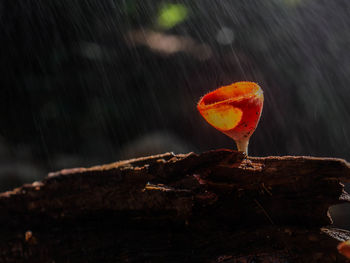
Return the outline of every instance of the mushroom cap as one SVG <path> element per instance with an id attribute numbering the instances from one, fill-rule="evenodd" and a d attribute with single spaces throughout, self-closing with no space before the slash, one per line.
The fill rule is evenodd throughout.
<path id="1" fill-rule="evenodd" d="M 235 140 L 249 139 L 249 138 L 254 131 L 259 121 L 263 105 L 263 91 L 257 83 L 244 81 L 245 82 L 238 82 L 225 86 L 223 86 L 207 94 L 201 98 L 197 106 L 197 108 L 206 121 L 211 125 Z"/>

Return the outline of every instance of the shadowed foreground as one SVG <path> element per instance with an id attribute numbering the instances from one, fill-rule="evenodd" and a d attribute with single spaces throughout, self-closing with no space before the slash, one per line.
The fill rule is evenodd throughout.
<path id="1" fill-rule="evenodd" d="M 118 162 L 96 167 L 71 169 L 49 174 L 47 179 L 0 194 L 0 262 L 7 262 L 238 262 L 347 262 L 336 250 L 338 241 L 350 239 L 350 235 L 347 231 L 330 228 L 331 221 L 327 214 L 329 206 L 350 200 L 341 183 L 350 181 L 350 165 L 342 159 L 303 157 L 268 157 L 264 158 L 246 157 L 240 152 L 225 150 L 217 150 L 199 154 L 175 155 L 171 153 Z"/>

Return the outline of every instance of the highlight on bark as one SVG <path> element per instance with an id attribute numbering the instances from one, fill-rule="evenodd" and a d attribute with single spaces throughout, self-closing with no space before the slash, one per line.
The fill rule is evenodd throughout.
<path id="1" fill-rule="evenodd" d="M 197 106 L 197 108 L 206 121 L 215 128 L 233 139 L 236 143 L 238 151 L 242 151 L 248 154 L 248 148 L 249 140 L 256 128 L 260 118 L 263 106 L 264 99 L 262 90 L 258 84 L 253 82 L 244 81 L 234 83 L 227 86 L 223 86 L 207 94 L 201 98 Z"/>

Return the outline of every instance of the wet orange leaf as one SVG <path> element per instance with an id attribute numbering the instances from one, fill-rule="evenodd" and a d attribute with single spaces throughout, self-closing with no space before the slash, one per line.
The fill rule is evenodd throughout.
<path id="1" fill-rule="evenodd" d="M 339 253 L 343 255 L 349 259 L 350 259 L 350 240 L 346 241 L 345 241 L 339 244 L 337 248 L 339 252 Z"/>

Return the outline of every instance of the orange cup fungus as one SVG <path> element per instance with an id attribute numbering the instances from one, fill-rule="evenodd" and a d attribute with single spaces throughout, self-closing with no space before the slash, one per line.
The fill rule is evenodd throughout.
<path id="1" fill-rule="evenodd" d="M 256 128 L 260 118 L 263 106 L 263 92 L 259 85 L 253 82 L 248 82 L 238 82 L 227 86 L 223 86 L 214 91 L 207 94 L 201 98 L 197 106 L 200 113 L 208 123 L 231 138 L 236 142 L 238 150 L 248 153 L 248 146 L 250 137 Z"/>

